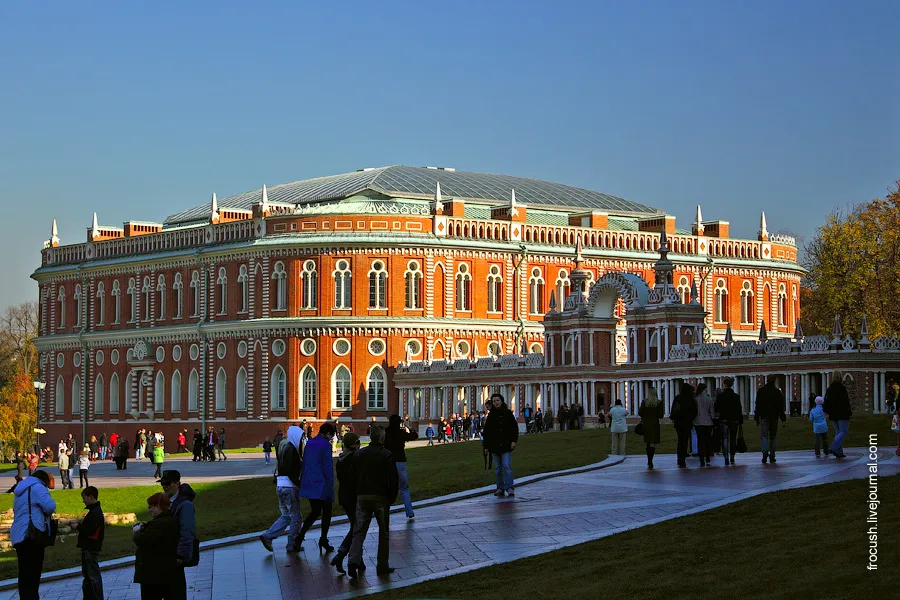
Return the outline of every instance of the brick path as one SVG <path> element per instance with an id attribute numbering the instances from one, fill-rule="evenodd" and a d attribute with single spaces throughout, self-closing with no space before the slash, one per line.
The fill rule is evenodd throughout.
<path id="1" fill-rule="evenodd" d="M 765 492 L 867 476 L 863 449 L 854 449 L 844 461 L 814 458 L 812 451 L 791 451 L 779 453 L 777 465 L 761 465 L 758 454 L 739 455 L 737 466 L 724 467 L 720 456 L 715 467 L 700 470 L 693 459 L 688 470 L 678 470 L 673 455 L 656 456 L 657 470 L 646 471 L 644 457 L 638 455 L 610 468 L 552 478 L 518 487 L 515 499 L 499 499 L 485 495 L 417 509 L 415 521 L 407 521 L 402 513 L 391 516 L 391 564 L 398 570 L 386 579 L 374 574 L 377 527 L 374 522 L 365 546 L 365 559 L 369 569 L 356 583 L 336 575 L 328 563 L 331 556 L 318 553 L 315 543 L 319 532 L 312 531 L 303 554 L 287 555 L 281 538 L 274 554 L 268 554 L 256 540 L 204 552 L 200 567 L 188 570 L 189 598 L 196 600 L 222 600 L 248 598 L 296 600 L 314 598 L 347 598 L 542 553 L 676 517 L 713 508 Z M 139 598 L 138 587 L 130 583 L 134 567 L 123 567 L 103 572 L 106 594 L 111 599 Z M 80 595 L 80 577 L 42 584 L 41 597 L 47 600 L 69 600 Z M 879 475 L 900 473 L 900 461 L 889 448 L 879 452 Z M 335 525 L 328 536 L 335 547 L 346 532 L 347 525 Z M 13 591 L 0 592 L 0 600 L 18 598 Z"/>

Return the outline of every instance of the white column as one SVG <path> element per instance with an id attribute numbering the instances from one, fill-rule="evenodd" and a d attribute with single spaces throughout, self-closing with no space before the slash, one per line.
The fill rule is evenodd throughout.
<path id="1" fill-rule="evenodd" d="M 676 345 L 680 345 L 681 343 L 681 327 L 677 325 L 676 330 Z"/>
<path id="2" fill-rule="evenodd" d="M 792 381 L 792 374 L 786 374 L 785 395 L 785 404 L 786 402 L 785 410 L 787 414 L 790 414 L 790 403 L 792 399 L 792 388 L 793 390 Z"/>
<path id="3" fill-rule="evenodd" d="M 580 332 L 575 335 L 575 342 L 577 354 L 577 364 L 581 365 L 584 364 L 583 357 L 583 334 Z"/>
<path id="4" fill-rule="evenodd" d="M 662 327 L 657 327 L 657 362 L 660 362 L 664 361 L 663 342 L 663 334 Z"/>
<path id="5" fill-rule="evenodd" d="M 756 377 L 755 375 L 749 375 L 750 401 L 750 414 L 754 416 L 755 406 L 755 402 L 757 386 Z"/>
<path id="6" fill-rule="evenodd" d="M 877 402 L 876 406 L 879 413 L 885 412 L 886 408 L 886 372 L 882 371 L 877 376 L 879 382 L 878 389 Z"/>
<path id="7" fill-rule="evenodd" d="M 664 351 L 664 356 L 663 360 L 668 362 L 668 354 L 670 349 L 669 336 L 669 327 L 665 326 L 663 329 L 664 345 L 663 343 Z"/>
<path id="8" fill-rule="evenodd" d="M 591 366 L 594 366 L 594 332 L 590 331 L 588 336 L 589 352 L 589 362 Z"/>
<path id="9" fill-rule="evenodd" d="M 586 412 L 592 416 L 596 416 L 597 412 L 595 406 L 597 396 L 596 387 L 596 381 L 591 381 L 589 395 L 590 393 L 590 400 L 586 408 Z"/>

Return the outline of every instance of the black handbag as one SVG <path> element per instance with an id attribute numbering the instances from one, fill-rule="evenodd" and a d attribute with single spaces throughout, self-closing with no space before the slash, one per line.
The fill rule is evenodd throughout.
<path id="1" fill-rule="evenodd" d="M 747 452 L 747 445 L 744 438 L 742 425 L 740 425 L 738 429 L 737 440 L 736 439 L 735 449 L 737 453 L 743 453 Z"/>
<path id="2" fill-rule="evenodd" d="M 194 567 L 198 565 L 200 561 L 200 540 L 196 537 L 194 537 L 192 545 L 192 556 L 191 560 L 183 564 L 184 567 Z"/>
<path id="3" fill-rule="evenodd" d="M 644 430 L 643 428 L 643 424 L 644 423 L 640 422 L 635 426 L 634 433 L 636 435 L 643 435 Z"/>
<path id="4" fill-rule="evenodd" d="M 29 518 L 26 538 L 34 541 L 39 545 L 45 547 L 55 546 L 58 531 L 58 519 L 46 518 L 46 530 L 41 530 L 34 526 L 31 516 L 31 489 L 29 486 L 28 493 L 28 516 Z"/>

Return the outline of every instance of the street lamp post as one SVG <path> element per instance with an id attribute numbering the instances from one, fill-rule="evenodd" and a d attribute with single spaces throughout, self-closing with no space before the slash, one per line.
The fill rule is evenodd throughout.
<path id="1" fill-rule="evenodd" d="M 36 440 L 38 449 L 40 449 L 40 421 L 43 396 L 46 384 L 43 380 L 35 380 L 33 384 L 36 391 L 37 400 L 36 423 L 35 431 L 37 436 Z"/>

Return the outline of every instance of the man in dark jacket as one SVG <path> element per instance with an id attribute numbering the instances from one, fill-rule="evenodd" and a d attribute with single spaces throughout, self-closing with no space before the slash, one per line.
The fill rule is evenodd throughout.
<path id="1" fill-rule="evenodd" d="M 82 499 L 88 512 L 77 527 L 78 534 L 76 547 L 81 550 L 83 582 L 82 587 L 84 600 L 104 600 L 101 572 L 99 566 L 99 554 L 101 550 L 105 532 L 105 519 L 98 498 L 98 490 L 93 486 L 87 486 L 81 493 Z"/>
<path id="2" fill-rule="evenodd" d="M 268 551 L 273 551 L 272 541 L 288 530 L 287 552 L 299 552 L 298 542 L 302 519 L 300 507 L 300 492 L 302 468 L 302 462 L 300 451 L 302 444 L 303 430 L 298 426 L 289 426 L 287 433 L 287 440 L 282 442 L 276 450 L 277 460 L 276 491 L 281 515 L 259 539 Z"/>
<path id="3" fill-rule="evenodd" d="M 408 482 L 407 459 L 405 452 L 405 442 L 418 440 L 418 433 L 401 426 L 401 418 L 397 413 L 389 417 L 389 425 L 385 430 L 384 447 L 392 453 L 395 462 L 399 480 L 399 493 L 404 505 L 407 518 L 412 520 L 415 516 L 412 506 Z"/>
<path id="4" fill-rule="evenodd" d="M 767 376 L 767 383 L 757 392 L 756 404 L 754 414 L 757 425 L 761 425 L 762 464 L 766 464 L 769 459 L 772 464 L 776 463 L 776 440 L 779 418 L 782 423 L 786 421 L 785 408 L 785 395 L 776 387 L 777 377 L 774 373 Z"/>
<path id="5" fill-rule="evenodd" d="M 843 375 L 839 372 L 835 372 L 832 377 L 832 382 L 825 392 L 823 410 L 834 423 L 835 431 L 835 438 L 829 449 L 836 458 L 844 458 L 843 447 L 843 441 L 849 430 L 849 421 L 852 416 L 852 411 L 847 390 L 842 381 Z"/>
<path id="6" fill-rule="evenodd" d="M 178 569 L 175 577 L 172 582 L 172 589 L 178 600 L 186 600 L 186 581 L 184 571 L 185 566 L 196 565 L 199 557 L 195 557 L 194 553 L 199 551 L 199 542 L 196 538 L 196 524 L 195 509 L 193 501 L 197 495 L 188 484 L 182 484 L 180 478 L 180 472 L 176 470 L 164 470 L 159 482 L 170 501 L 170 512 L 179 526 L 179 540 L 176 552 Z"/>
<path id="7" fill-rule="evenodd" d="M 513 414 L 508 408 L 502 395 L 495 392 L 490 399 L 491 406 L 483 428 L 483 436 L 482 443 L 485 456 L 490 453 L 493 459 L 497 488 L 494 495 L 501 498 L 506 494 L 514 496 L 514 482 L 511 461 L 511 453 L 516 447 L 519 434 L 518 424 Z"/>
<path id="8" fill-rule="evenodd" d="M 339 485 L 338 496 L 338 502 L 348 517 L 350 527 L 335 556 L 331 563 L 341 575 L 346 572 L 342 565 L 344 557 L 349 554 L 351 546 L 354 526 L 356 522 L 357 490 L 357 482 L 356 453 L 360 448 L 360 437 L 352 431 L 344 434 L 342 443 L 343 451 L 337 460 L 336 473 Z"/>
<path id="9" fill-rule="evenodd" d="M 727 377 L 723 380 L 724 390 L 716 397 L 714 408 L 715 412 L 718 416 L 725 465 L 734 464 L 736 449 L 736 439 L 738 428 L 743 422 L 743 412 L 739 397 L 733 390 L 734 378 Z"/>
<path id="10" fill-rule="evenodd" d="M 671 407 L 669 416 L 673 423 L 677 436 L 677 466 L 686 469 L 686 459 L 688 452 L 688 444 L 690 440 L 694 420 L 698 413 L 698 406 L 694 394 L 694 387 L 690 384 L 684 381 L 680 392 L 674 399 Z"/>
<path id="11" fill-rule="evenodd" d="M 363 546 L 373 515 L 378 524 L 379 532 L 376 573 L 380 575 L 387 575 L 395 570 L 389 566 L 389 514 L 391 504 L 396 500 L 399 489 L 398 472 L 391 451 L 384 447 L 385 431 L 380 425 L 372 425 L 370 432 L 370 445 L 356 453 L 355 462 L 357 473 L 357 512 L 348 564 L 348 572 L 352 578 L 356 578 L 358 570 L 365 570 L 362 555 Z"/>

